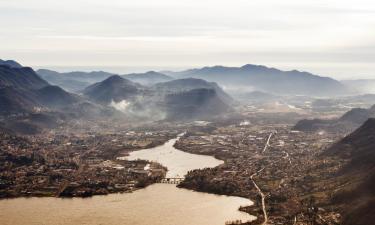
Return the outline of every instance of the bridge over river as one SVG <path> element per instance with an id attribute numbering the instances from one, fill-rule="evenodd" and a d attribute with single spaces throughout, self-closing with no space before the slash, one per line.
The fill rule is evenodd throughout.
<path id="1" fill-rule="evenodd" d="M 178 177 L 172 177 L 168 178 L 163 178 L 163 179 L 158 182 L 160 183 L 174 184 L 178 184 L 184 180 L 184 178 Z"/>

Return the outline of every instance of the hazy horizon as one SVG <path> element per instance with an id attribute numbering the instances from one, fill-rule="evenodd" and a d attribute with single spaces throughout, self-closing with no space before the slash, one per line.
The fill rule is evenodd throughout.
<path id="1" fill-rule="evenodd" d="M 31 66 L 36 70 L 40 69 L 44 69 L 56 71 L 61 73 L 70 72 L 87 72 L 100 71 L 112 73 L 121 75 L 125 74 L 138 73 L 143 73 L 151 71 L 161 72 L 165 71 L 169 71 L 178 72 L 191 69 L 197 69 L 205 67 L 221 66 L 228 67 L 240 67 L 247 64 L 230 65 L 224 65 L 215 64 L 211 65 L 207 65 L 185 66 L 174 66 L 176 67 L 168 66 L 159 66 L 161 67 L 153 66 L 92 66 L 53 66 L 49 65 L 45 66 L 40 66 L 24 65 L 27 66 Z M 375 76 L 368 76 L 364 75 L 354 76 L 336 76 L 333 74 L 324 74 L 312 71 L 313 70 L 304 70 L 296 68 L 283 67 L 276 67 L 271 65 L 257 64 L 253 65 L 260 65 L 265 66 L 270 68 L 274 68 L 286 71 L 296 70 L 302 72 L 308 72 L 320 76 L 325 77 L 329 77 L 338 80 L 361 80 L 374 79 L 375 81 Z M 248 63 L 249 64 L 253 63 Z"/>
<path id="2" fill-rule="evenodd" d="M 374 76 L 375 66 L 375 29 L 375 2 L 368 0 L 353 1 L 325 0 L 306 1 L 286 0 L 281 2 L 276 0 L 262 1 L 258 0 L 252 1 L 239 0 L 235 2 L 227 0 L 179 1 L 165 0 L 151 1 L 142 0 L 136 1 L 104 0 L 68 0 L 61 2 L 42 0 L 29 1 L 25 0 L 0 1 L 0 19 L 7 22 L 2 24 L 1 36 L 0 58 L 17 60 L 23 64 L 39 68 L 78 68 L 82 67 L 105 68 L 138 68 L 135 72 L 174 68 L 183 69 L 215 65 L 238 66 L 251 63 L 287 70 L 295 69 L 338 79 L 349 79 L 370 78 Z"/>

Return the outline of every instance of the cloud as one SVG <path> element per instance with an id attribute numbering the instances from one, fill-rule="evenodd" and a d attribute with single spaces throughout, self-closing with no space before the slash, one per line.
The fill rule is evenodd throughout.
<path id="1" fill-rule="evenodd" d="M 130 102 L 128 102 L 125 100 L 119 101 L 121 102 L 116 102 L 112 100 L 110 104 L 108 105 L 124 113 L 126 113 L 127 112 L 130 105 Z"/>

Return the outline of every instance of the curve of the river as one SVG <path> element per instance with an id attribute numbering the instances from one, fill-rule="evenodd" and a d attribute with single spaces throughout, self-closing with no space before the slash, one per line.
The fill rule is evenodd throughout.
<path id="1" fill-rule="evenodd" d="M 249 200 L 244 198 L 216 195 L 196 192 L 178 188 L 174 185 L 168 184 L 155 184 L 132 193 L 112 194 L 105 196 L 95 196 L 91 198 L 75 198 L 71 199 L 51 198 L 21 198 L 0 200 L 0 224 L 5 225 L 86 225 L 98 225 L 102 224 L 109 225 L 194 225 L 224 225 L 226 221 L 241 220 L 248 221 L 256 218 L 238 210 L 239 206 L 244 206 L 254 204 Z M 186 153 L 172 147 L 178 138 L 170 140 L 161 146 L 132 152 L 127 159 L 145 159 L 159 162 L 168 168 L 167 177 L 184 176 L 189 170 L 217 166 L 223 162 L 209 156 L 204 156 Z"/>

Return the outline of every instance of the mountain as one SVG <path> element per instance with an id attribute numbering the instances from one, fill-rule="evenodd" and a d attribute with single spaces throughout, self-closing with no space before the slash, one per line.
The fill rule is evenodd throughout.
<path id="1" fill-rule="evenodd" d="M 22 115 L 16 117 L 6 118 L 8 119 L 0 123 L 0 130 L 5 129 L 11 132 L 18 134 L 34 135 L 39 133 L 45 129 L 49 129 L 57 127 L 66 117 L 62 114 L 54 112 L 43 112 L 41 113 L 30 113 Z"/>
<path id="2" fill-rule="evenodd" d="M 36 71 L 41 77 L 53 85 L 57 85 L 68 91 L 77 92 L 81 91 L 85 88 L 94 83 L 99 82 L 109 77 L 114 75 L 114 74 L 101 71 L 87 72 L 76 72 L 60 73 L 55 71 L 43 69 L 40 69 Z"/>
<path id="3" fill-rule="evenodd" d="M 344 225 L 366 225 L 375 220 L 375 119 L 368 119 L 361 127 L 325 151 L 323 157 L 337 157 L 346 160 L 347 164 L 342 167 L 333 178 L 335 180 L 345 180 L 350 181 L 338 186 L 333 193 L 332 203 L 342 206 L 343 222 Z"/>
<path id="4" fill-rule="evenodd" d="M 347 93 L 348 91 L 346 87 L 338 81 L 331 78 L 318 76 L 307 72 L 301 72 L 296 70 L 290 71 L 285 71 L 258 65 L 247 64 L 241 67 L 226 67 L 222 66 L 206 67 L 199 69 L 195 69 L 178 72 L 169 72 L 166 74 L 178 78 L 186 78 L 190 77 L 203 79 L 209 81 L 215 82 L 224 87 L 224 90 L 232 92 L 245 91 L 260 91 L 274 94 L 289 95 L 331 96 L 342 95 Z"/>
<path id="5" fill-rule="evenodd" d="M 226 112 L 229 112 L 231 107 L 222 100 L 215 89 L 199 88 L 167 95 L 165 102 L 166 109 L 168 119 L 171 120 L 202 119 L 207 119 L 218 116 Z"/>
<path id="6" fill-rule="evenodd" d="M 160 94 L 165 95 L 163 104 L 166 107 L 167 119 L 172 120 L 206 119 L 219 116 L 231 110 L 231 106 L 233 103 L 233 99 L 225 92 L 216 83 L 194 78 L 188 78 L 184 79 L 178 79 L 166 82 L 155 84 L 152 88 Z"/>
<path id="7" fill-rule="evenodd" d="M 305 119 L 300 121 L 294 126 L 293 130 L 306 131 L 317 131 L 321 130 L 332 131 L 351 131 L 357 128 L 367 120 L 370 118 L 375 118 L 375 105 L 368 109 L 358 108 L 352 109 L 337 119 L 328 120 L 314 119 Z"/>
<path id="8" fill-rule="evenodd" d="M 7 65 L 0 66 L 0 115 L 7 115 L 23 113 L 32 112 L 35 108 L 39 108 L 42 106 L 37 97 L 36 91 L 41 88 L 47 87 L 49 84 L 45 81 L 40 78 L 31 68 L 25 67 L 20 68 L 16 67 L 11 67 Z"/>
<path id="9" fill-rule="evenodd" d="M 215 90 L 216 95 L 220 98 L 221 98 L 224 103 L 225 101 L 227 105 L 234 101 L 233 100 L 231 96 L 230 96 L 220 87 L 215 83 L 213 82 L 208 82 L 204 80 L 200 79 L 192 78 L 188 78 L 184 79 L 178 79 L 166 82 L 156 84 L 152 87 L 156 90 L 160 92 L 173 93 L 185 92 L 190 91 L 194 89 L 210 89 Z"/>
<path id="10" fill-rule="evenodd" d="M 45 69 L 41 69 L 36 72 L 43 78 L 50 83 L 61 87 L 68 91 L 77 92 L 81 91 L 92 84 L 102 81 L 116 74 L 101 71 L 85 72 L 75 72 L 61 73 L 54 71 Z M 128 80 L 144 85 L 150 86 L 156 83 L 168 81 L 172 80 L 173 78 L 161 73 L 151 71 L 144 73 L 137 73 L 122 75 L 122 77 Z"/>
<path id="11" fill-rule="evenodd" d="M 6 65 L 4 66 L 0 66 L 0 88 L 7 87 L 13 87 L 18 89 L 33 90 L 42 88 L 49 85 L 46 81 L 42 79 L 36 74 L 32 68 L 26 67 L 20 67 L 22 68 L 15 67 L 11 67 Z"/>
<path id="12" fill-rule="evenodd" d="M 38 101 L 43 105 L 49 107 L 57 108 L 62 106 L 66 106 L 75 103 L 79 101 L 78 97 L 65 91 L 61 88 L 57 86 L 53 86 L 49 85 L 36 91 L 36 93 L 38 97 Z"/>
<path id="13" fill-rule="evenodd" d="M 113 101 L 115 102 L 119 102 L 123 100 L 128 100 L 135 97 L 141 93 L 142 86 L 129 80 L 123 78 L 117 75 L 115 75 L 108 78 L 103 81 L 96 83 L 84 89 L 83 94 L 88 97 L 92 100 L 96 102 L 105 104 L 109 104 Z"/>
<path id="14" fill-rule="evenodd" d="M 36 74 L 32 68 L 26 67 L 12 67 L 5 65 L 7 66 L 0 66 L 0 107 L 1 105 L 0 114 L 3 115 L 7 115 L 23 113 L 29 113 L 47 109 L 47 108 L 55 110 L 69 105 L 79 101 L 79 97 L 65 91 L 59 87 L 50 85 Z"/>
<path id="15" fill-rule="evenodd" d="M 60 124 L 73 119 L 96 120 L 99 118 L 121 118 L 123 114 L 110 107 L 104 106 L 87 101 L 83 97 L 68 92 L 57 86 L 51 85 L 36 74 L 33 69 L 26 67 L 12 67 L 8 65 L 0 65 L 0 130 L 4 130 L 22 134 L 36 134 L 46 129 L 54 128 Z"/>
<path id="16" fill-rule="evenodd" d="M 13 60 L 4 60 L 0 59 L 0 65 L 3 65 L 8 66 L 12 68 L 22 68 L 22 65 L 17 62 Z"/>
<path id="17" fill-rule="evenodd" d="M 367 169 L 371 168 L 375 166 L 375 118 L 370 118 L 361 126 L 356 130 L 331 147 L 331 148 L 325 151 L 325 155 L 330 155 L 339 156 L 343 158 L 349 158 L 350 162 L 345 169 L 353 170 L 362 169 Z"/>
<path id="18" fill-rule="evenodd" d="M 148 71 L 150 72 L 142 73 L 136 73 L 124 75 L 121 76 L 124 78 L 140 84 L 143 85 L 149 86 L 157 83 L 171 81 L 169 80 L 173 80 L 173 78 L 164 74 L 153 71 Z"/>
<path id="19" fill-rule="evenodd" d="M 375 105 L 368 109 L 358 108 L 356 108 L 352 109 L 339 118 L 339 121 L 344 121 L 349 122 L 360 125 L 364 123 L 367 119 L 375 117 Z"/>
<path id="20" fill-rule="evenodd" d="M 24 91 L 16 89 L 13 87 L 2 87 L 4 88 L 0 88 L 0 115 L 9 115 L 13 114 L 26 113 L 32 111 L 36 107 L 41 107 L 41 106 L 35 98 L 35 97 L 36 96 L 28 91 Z"/>

